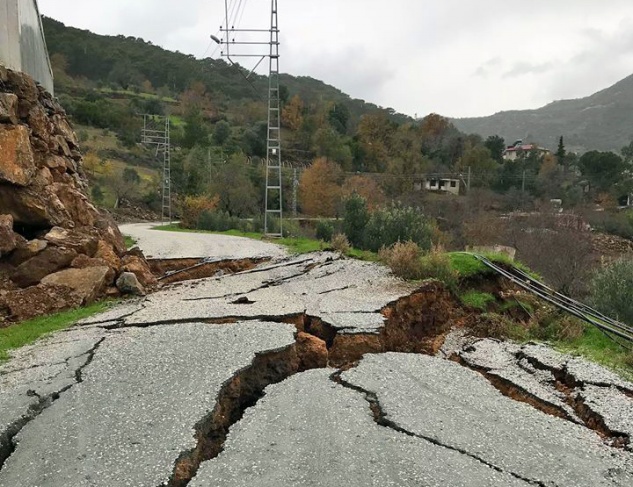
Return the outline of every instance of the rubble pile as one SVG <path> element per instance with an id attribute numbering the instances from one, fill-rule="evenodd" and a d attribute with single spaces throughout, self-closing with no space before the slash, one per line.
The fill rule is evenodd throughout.
<path id="1" fill-rule="evenodd" d="M 63 109 L 50 94 L 25 74 L 7 69 L 0 65 L 0 323 L 25 319 L 42 314 L 90 303 L 104 296 L 117 296 L 123 291 L 141 293 L 157 285 L 141 253 L 127 253 L 123 238 L 111 217 L 94 207 L 87 196 L 87 182 L 82 170 L 82 156 L 76 136 Z M 138 282 L 131 286 L 132 276 L 124 273 L 132 273 Z M 115 287 L 120 280 L 122 289 Z"/>

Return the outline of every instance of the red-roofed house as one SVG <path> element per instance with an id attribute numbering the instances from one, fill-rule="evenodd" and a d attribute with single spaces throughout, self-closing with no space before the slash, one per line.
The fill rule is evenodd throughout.
<path id="1" fill-rule="evenodd" d="M 551 152 L 549 150 L 542 147 L 540 147 L 535 144 L 524 144 L 522 140 L 518 140 L 515 144 L 506 148 L 503 153 L 503 159 L 509 161 L 513 161 L 520 157 L 528 154 L 533 151 L 537 151 L 540 158 Z"/>

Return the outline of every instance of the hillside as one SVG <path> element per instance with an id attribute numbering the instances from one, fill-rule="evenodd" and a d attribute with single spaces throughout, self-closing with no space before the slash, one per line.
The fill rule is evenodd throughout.
<path id="1" fill-rule="evenodd" d="M 140 38 L 117 36 L 105 36 L 68 26 L 56 20 L 44 17 L 43 22 L 49 50 L 53 62 L 59 68 L 59 55 L 63 56 L 64 71 L 75 81 L 82 80 L 96 83 L 98 88 L 111 84 L 117 84 L 124 88 L 128 85 L 141 85 L 144 80 L 153 88 L 176 95 L 183 93 L 195 82 L 202 82 L 211 96 L 217 109 L 228 110 L 244 101 L 259 101 L 266 94 L 267 77 L 254 74 L 252 78 L 256 91 L 245 82 L 238 70 L 221 59 L 197 59 L 193 56 L 166 50 Z M 299 77 L 283 74 L 281 80 L 289 97 L 298 94 L 307 105 L 325 101 L 333 103 L 339 102 L 346 103 L 352 118 L 357 120 L 362 114 L 378 110 L 379 106 L 356 99 L 321 81 L 308 77 Z M 384 109 L 394 120 L 401 122 L 409 119 L 406 115 L 396 114 L 392 109 Z M 65 86 L 63 76 L 55 80 L 62 92 L 74 91 Z"/>
<path id="2" fill-rule="evenodd" d="M 556 101 L 536 110 L 504 111 L 487 117 L 452 119 L 457 128 L 467 133 L 476 133 L 485 137 L 497 134 L 509 141 L 519 139 L 536 142 L 550 149 L 555 149 L 560 135 L 564 136 L 567 149 L 579 152 L 590 150 L 619 150 L 630 143 L 633 136 L 633 75 L 606 89 L 587 97 L 579 99 Z"/>

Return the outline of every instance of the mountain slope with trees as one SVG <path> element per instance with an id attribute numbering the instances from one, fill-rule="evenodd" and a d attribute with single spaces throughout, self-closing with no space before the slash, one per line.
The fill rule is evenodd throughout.
<path id="1" fill-rule="evenodd" d="M 526 142 L 535 142 L 552 150 L 556 148 L 559 136 L 563 135 L 568 149 L 577 152 L 584 152 L 590 150 L 617 151 L 629 144 L 633 136 L 633 74 L 610 87 L 585 98 L 556 101 L 536 110 L 506 111 L 485 117 L 453 119 L 452 121 L 458 129 L 468 133 L 476 133 L 484 137 L 499 134 L 507 141 L 522 139 Z"/>

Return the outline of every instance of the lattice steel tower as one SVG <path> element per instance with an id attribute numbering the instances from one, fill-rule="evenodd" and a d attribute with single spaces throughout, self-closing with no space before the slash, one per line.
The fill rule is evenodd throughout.
<path id="1" fill-rule="evenodd" d="M 161 223 L 167 222 L 172 223 L 171 199 L 171 161 L 170 138 L 170 120 L 169 116 L 162 117 L 153 115 L 144 115 L 144 121 L 142 133 L 142 143 L 156 146 L 157 155 L 162 152 L 163 158 L 162 185 L 162 202 Z"/>
<path id="2" fill-rule="evenodd" d="M 277 0 L 271 0 L 271 23 L 270 36 L 268 118 L 266 173 L 265 218 L 265 234 L 282 237 L 283 223 L 281 137 L 281 126 L 280 122 L 281 114 L 279 71 L 279 37 Z M 278 228 L 271 229 L 271 222 L 275 217 L 278 221 Z"/>
<path id="3" fill-rule="evenodd" d="M 241 29 L 231 25 L 231 20 L 241 17 L 239 13 L 242 2 L 240 1 L 236 9 L 230 10 L 228 0 L 225 0 L 226 25 L 219 30 L 224 36 L 223 40 L 211 34 L 212 40 L 225 48 L 221 55 L 238 68 L 238 73 L 257 90 L 250 80 L 251 76 L 265 59 L 269 58 L 268 116 L 267 131 L 266 176 L 264 226 L 264 233 L 271 236 L 281 236 L 283 227 L 282 168 L 281 141 L 281 112 L 279 70 L 279 51 L 278 0 L 271 0 L 271 23 L 269 29 Z M 233 58 L 259 58 L 258 62 L 247 76 Z M 245 34 L 255 36 L 253 40 L 239 41 L 230 36 L 237 34 Z M 268 53 L 263 51 L 264 46 L 269 46 Z M 269 33 L 270 38 L 262 37 Z M 262 48 L 262 52 L 258 52 L 258 48 Z"/>

